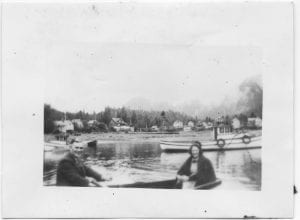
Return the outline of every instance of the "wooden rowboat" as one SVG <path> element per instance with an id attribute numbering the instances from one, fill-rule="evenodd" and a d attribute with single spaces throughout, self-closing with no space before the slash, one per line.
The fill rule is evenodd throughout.
<path id="1" fill-rule="evenodd" d="M 92 181 L 92 182 L 94 185 L 94 187 L 100 187 L 119 188 L 139 188 L 158 189 L 178 189 L 178 187 L 176 187 L 176 179 L 172 179 L 168 180 L 151 182 L 138 182 L 129 184 L 111 185 L 107 185 L 102 183 L 104 182 L 100 182 Z M 218 187 L 223 182 L 219 179 L 216 179 L 216 180 L 205 184 L 199 185 L 194 188 L 196 190 L 209 190 Z M 46 186 L 56 186 L 56 184 L 50 184 Z"/>
<path id="2" fill-rule="evenodd" d="M 238 150 L 253 149 L 257 149 L 261 148 L 262 144 L 261 143 L 261 137 L 259 136 L 257 137 L 250 138 L 248 137 L 247 141 L 246 139 L 236 138 L 224 140 L 225 139 L 220 139 L 216 141 L 211 141 L 201 142 L 203 151 L 212 151 L 233 150 Z M 188 151 L 192 143 L 192 141 L 160 141 L 160 146 L 163 151 L 171 152 L 178 151 Z"/>
<path id="3" fill-rule="evenodd" d="M 130 184 L 114 185 L 108 185 L 108 187 L 113 188 L 145 188 L 164 189 L 175 189 L 176 187 L 176 179 L 173 179 L 169 180 L 160 181 L 152 182 L 138 182 Z M 222 183 L 223 182 L 219 179 L 215 179 L 217 180 L 208 183 L 196 186 L 194 189 L 198 190 L 202 189 L 206 189 L 206 190 L 215 188 L 216 187 Z"/>

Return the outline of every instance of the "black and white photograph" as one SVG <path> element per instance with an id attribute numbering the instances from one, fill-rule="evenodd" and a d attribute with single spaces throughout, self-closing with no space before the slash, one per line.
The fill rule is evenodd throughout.
<path id="1" fill-rule="evenodd" d="M 107 43 L 101 44 L 70 43 L 51 48 L 47 52 L 48 62 L 45 86 L 44 125 L 44 186 L 94 186 L 175 189 L 196 189 L 261 190 L 261 167 L 263 90 L 261 72 L 261 48 L 241 47 L 203 47 L 192 44 L 167 45 L 136 43 Z M 97 10 L 94 4 L 88 10 Z"/>
<path id="2" fill-rule="evenodd" d="M 102 1 L 84 2 L 58 1 L 39 3 L 6 3 L 2 5 L 2 61 L 3 169 L 3 186 L 4 216 L 12 218 L 249 218 L 291 217 L 293 213 L 294 155 L 293 64 L 294 60 L 293 15 L 293 4 L 289 2 L 244 2 L 152 1 L 139 2 L 123 1 Z"/>

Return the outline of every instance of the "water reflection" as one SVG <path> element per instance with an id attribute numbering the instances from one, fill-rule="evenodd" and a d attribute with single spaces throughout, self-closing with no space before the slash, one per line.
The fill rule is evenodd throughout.
<path id="1" fill-rule="evenodd" d="M 85 150 L 85 163 L 105 176 L 111 176 L 113 179 L 111 183 L 114 184 L 131 183 L 140 181 L 147 182 L 174 178 L 179 168 L 188 157 L 188 153 L 162 153 L 158 142 L 146 142 L 141 143 L 131 142 L 119 142 L 117 143 L 111 143 L 101 144 L 96 147 L 91 147 Z M 204 155 L 211 160 L 218 178 L 222 179 L 222 185 L 216 189 L 237 189 L 260 190 L 261 184 L 261 152 L 258 148 L 257 150 L 244 150 L 234 151 L 212 152 L 205 152 Z M 50 185 L 55 184 L 55 177 L 57 162 L 63 157 L 66 152 L 49 152 L 45 153 L 44 164 L 44 185 Z"/>

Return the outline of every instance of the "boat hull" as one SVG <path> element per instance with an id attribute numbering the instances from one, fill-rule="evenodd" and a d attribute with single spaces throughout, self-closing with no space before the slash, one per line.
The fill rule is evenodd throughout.
<path id="1" fill-rule="evenodd" d="M 261 137 L 256 137 L 251 139 L 250 143 L 243 143 L 242 139 L 234 139 L 224 140 L 226 144 L 222 147 L 217 146 L 217 141 L 200 142 L 202 143 L 202 150 L 205 151 L 213 151 L 234 150 L 255 149 L 260 149 L 262 145 L 261 144 Z M 191 141 L 184 142 L 166 141 L 160 141 L 160 146 L 162 150 L 167 152 L 176 151 L 188 151 L 192 143 Z"/>
<path id="2" fill-rule="evenodd" d="M 139 182 L 130 184 L 114 185 L 110 185 L 107 187 L 114 188 L 145 188 L 164 189 L 176 189 L 176 179 L 172 179 L 170 180 L 159 181 L 153 182 Z M 197 186 L 193 189 L 200 190 L 205 190 L 212 189 L 220 185 L 223 182 L 219 179 L 215 179 L 217 180 L 208 183 Z"/>

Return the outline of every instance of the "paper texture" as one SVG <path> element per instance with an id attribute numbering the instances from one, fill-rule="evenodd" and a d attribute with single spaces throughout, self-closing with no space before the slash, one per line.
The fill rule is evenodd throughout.
<path id="1" fill-rule="evenodd" d="M 248 216 L 267 218 L 287 218 L 293 216 L 293 187 L 294 183 L 293 156 L 293 8 L 293 3 L 251 3 L 147 2 L 143 3 L 123 2 L 94 2 L 90 3 L 2 3 L 2 127 L 3 131 L 2 170 L 2 187 L 3 217 L 12 218 L 118 218 L 123 217 L 154 218 L 241 218 Z M 63 154 L 48 153 L 45 143 L 45 103 L 60 111 L 74 113 L 83 110 L 105 124 L 104 110 L 108 106 L 115 110 L 124 107 L 128 117 L 125 127 L 133 127 L 133 131 L 111 131 L 96 135 L 99 144 L 105 148 L 94 151 L 94 158 L 86 162 L 96 171 L 113 178 L 105 185 L 155 181 L 175 178 L 178 169 L 188 157 L 188 153 L 166 153 L 161 142 L 167 139 L 173 143 L 181 138 L 183 133 L 191 139 L 193 133 L 197 139 L 207 124 L 202 125 L 208 115 L 214 124 L 222 124 L 226 114 L 230 116 L 230 125 L 234 127 L 234 115 L 248 114 L 247 118 L 259 118 L 255 128 L 246 130 L 254 137 L 260 136 L 258 149 L 206 152 L 202 154 L 211 161 L 216 176 L 223 181 L 216 189 L 206 190 L 137 188 L 79 187 L 56 187 L 56 173 L 46 179 L 45 162 L 57 156 L 61 158 Z M 164 119 L 169 116 L 170 126 L 180 132 L 165 136 L 149 137 L 145 128 L 163 133 L 169 128 L 164 121 L 156 122 L 150 120 L 144 124 L 131 121 L 133 109 L 139 114 L 139 110 L 145 112 L 159 112 L 158 116 Z M 190 120 L 181 119 L 171 116 L 170 110 L 188 115 Z M 257 83 L 260 92 L 253 92 L 253 82 Z M 254 140 L 241 146 L 252 146 Z M 261 108 L 256 104 L 251 107 L 249 103 L 261 103 Z M 201 139 L 203 150 L 207 141 Z M 196 125 L 199 119 L 203 119 L 201 125 Z M 115 116 L 123 117 L 120 110 Z M 188 125 L 189 120 L 196 124 Z M 194 166 L 191 171 L 198 172 Z M 107 130 L 111 128 L 109 120 Z"/>

